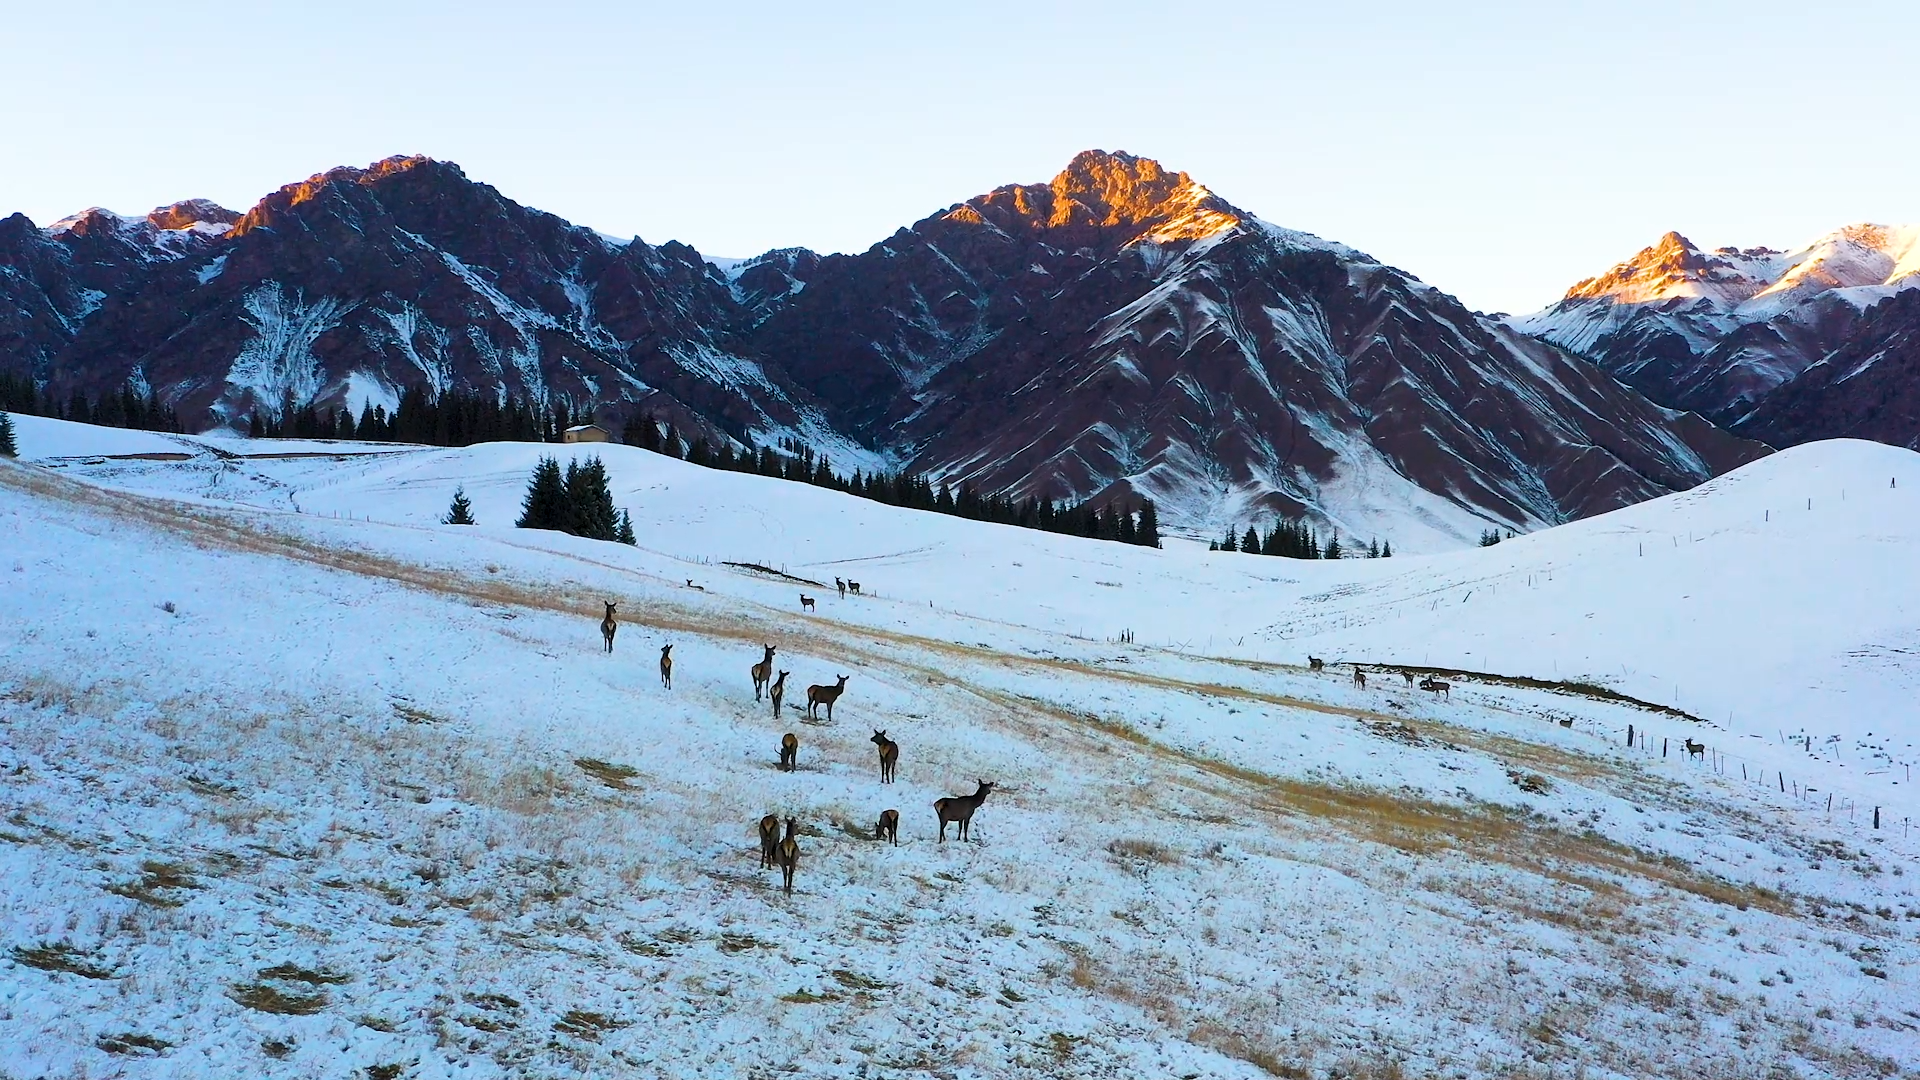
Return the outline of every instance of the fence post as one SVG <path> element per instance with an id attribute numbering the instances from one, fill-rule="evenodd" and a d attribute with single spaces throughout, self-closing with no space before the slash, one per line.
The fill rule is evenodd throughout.
<path id="1" fill-rule="evenodd" d="M 1668 744 L 1669 740 L 1663 736 L 1663 749 L 1662 754 L 1663 758 L 1668 757 Z"/>
<path id="2" fill-rule="evenodd" d="M 1786 789 L 1783 773 L 1777 773 L 1777 778 L 1779 782 L 1781 792 L 1784 793 Z"/>
<path id="3" fill-rule="evenodd" d="M 1880 829 L 1880 807 L 1875 805 L 1873 812 L 1873 827 L 1876 831 Z"/>
<path id="4" fill-rule="evenodd" d="M 1627 741 L 1630 748 L 1633 746 L 1635 738 L 1635 730 L 1633 725 L 1629 723 L 1627 731 Z"/>

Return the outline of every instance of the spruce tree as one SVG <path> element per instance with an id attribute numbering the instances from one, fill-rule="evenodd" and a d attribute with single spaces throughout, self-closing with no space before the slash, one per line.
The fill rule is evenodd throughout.
<path id="1" fill-rule="evenodd" d="M 1261 539 L 1255 527 L 1250 525 L 1241 540 L 1240 548 L 1243 552 L 1257 554 L 1261 552 Z"/>
<path id="2" fill-rule="evenodd" d="M 1381 558 L 1391 558 L 1393 555 L 1390 540 L 1383 545 Z"/>
<path id="3" fill-rule="evenodd" d="M 610 491 L 607 472 L 600 458 L 594 457 L 584 462 L 570 462 L 565 473 L 564 484 L 567 507 L 567 520 L 563 528 L 574 535 L 597 540 L 616 540 L 618 536 L 618 522 Z"/>
<path id="4" fill-rule="evenodd" d="M 1322 557 L 1326 559 L 1340 559 L 1344 557 L 1337 531 L 1329 538 Z"/>
<path id="5" fill-rule="evenodd" d="M 1380 548 L 1378 539 L 1375 538 L 1370 541 L 1367 557 L 1371 559 L 1376 559 L 1380 557 Z"/>
<path id="6" fill-rule="evenodd" d="M 472 510 L 470 502 L 464 494 L 464 487 L 456 487 L 447 515 L 442 520 L 443 524 L 456 525 L 473 525 L 477 523 L 472 515 Z"/>
<path id="7" fill-rule="evenodd" d="M 515 527 L 541 529 L 564 529 L 569 519 L 568 495 L 564 479 L 557 459 L 543 456 L 533 473 L 523 503 L 523 512 Z"/>
<path id="8" fill-rule="evenodd" d="M 19 455 L 11 415 L 7 412 L 0 412 L 0 457 L 15 458 Z"/>
<path id="9" fill-rule="evenodd" d="M 630 514 L 624 507 L 620 512 L 617 540 L 621 543 L 630 546 L 637 546 L 637 537 L 634 530 Z"/>
<path id="10" fill-rule="evenodd" d="M 1136 533 L 1139 545 L 1157 548 L 1161 547 L 1161 538 L 1157 520 L 1157 511 L 1154 503 L 1151 499 L 1143 501 Z"/>
<path id="11" fill-rule="evenodd" d="M 1233 531 L 1230 527 L 1220 545 L 1219 550 L 1231 552 L 1238 550 L 1237 540 Z"/>

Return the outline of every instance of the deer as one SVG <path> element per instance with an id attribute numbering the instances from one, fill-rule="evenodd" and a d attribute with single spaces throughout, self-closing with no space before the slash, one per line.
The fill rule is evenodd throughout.
<path id="1" fill-rule="evenodd" d="M 827 707 L 827 719 L 831 723 L 834 704 L 844 691 L 849 676 L 839 675 L 837 684 L 832 686 L 820 685 L 810 685 L 807 690 L 807 710 L 810 717 L 817 717 L 817 707 L 823 704 Z"/>
<path id="2" fill-rule="evenodd" d="M 884 730 L 876 729 L 870 741 L 878 746 L 882 783 L 886 784 L 894 781 L 899 751 L 897 742 L 888 738 Z"/>
<path id="3" fill-rule="evenodd" d="M 774 670 L 773 660 L 777 648 L 763 643 L 764 656 L 762 661 L 752 666 L 751 675 L 757 703 L 761 700 L 763 691 L 767 686 Z"/>
<path id="4" fill-rule="evenodd" d="M 788 817 L 785 822 L 786 828 L 785 834 L 775 849 L 774 860 L 782 872 L 784 893 L 791 896 L 793 881 L 799 855 L 799 847 L 797 843 L 797 824 L 794 818 Z"/>
<path id="5" fill-rule="evenodd" d="M 660 674 L 664 688 L 671 690 L 672 659 L 670 653 L 673 645 L 669 643 L 662 646 L 660 661 Z"/>
<path id="6" fill-rule="evenodd" d="M 795 733 L 789 732 L 782 736 L 779 753 L 781 770 L 791 772 L 797 770 L 797 753 L 799 741 Z"/>
<path id="7" fill-rule="evenodd" d="M 1569 717 L 1563 717 L 1558 720 L 1558 724 L 1563 728 L 1572 728 L 1574 723 L 1573 718 Z"/>
<path id="8" fill-rule="evenodd" d="M 1367 684 L 1367 680 L 1365 672 L 1356 666 L 1353 673 L 1353 683 L 1356 688 L 1365 689 Z"/>
<path id="9" fill-rule="evenodd" d="M 897 809 L 888 809 L 882 811 L 875 829 L 875 840 L 885 839 L 890 841 L 893 846 L 898 846 L 897 834 L 899 818 L 899 813 Z"/>
<path id="10" fill-rule="evenodd" d="M 782 703 L 784 695 L 784 684 L 790 672 L 780 671 L 777 678 L 769 688 L 768 695 L 771 700 L 773 716 L 778 719 L 781 713 Z"/>
<path id="11" fill-rule="evenodd" d="M 1704 743 L 1695 742 L 1690 737 L 1683 740 L 1683 745 L 1686 752 L 1689 757 L 1703 757 L 1706 748 Z"/>
<path id="12" fill-rule="evenodd" d="M 1314 657 L 1310 655 L 1308 658 L 1309 662 L 1310 671 L 1318 672 L 1323 670 L 1325 662 L 1323 659 Z"/>
<path id="13" fill-rule="evenodd" d="M 1428 676 L 1418 684 L 1420 689 L 1445 697 L 1450 701 L 1450 684 Z"/>
<path id="14" fill-rule="evenodd" d="M 704 587 L 694 583 L 693 579 L 686 579 L 686 587 L 699 591 L 705 591 Z"/>
<path id="15" fill-rule="evenodd" d="M 803 611 L 816 610 L 815 605 L 815 598 L 809 597 L 801 592 L 800 599 Z"/>
<path id="16" fill-rule="evenodd" d="M 762 869 L 772 868 L 775 864 L 775 853 L 779 843 L 781 822 L 778 816 L 768 813 L 760 821 L 758 827 Z"/>
<path id="17" fill-rule="evenodd" d="M 848 591 L 854 595 L 861 595 L 861 584 L 852 580 L 847 582 Z"/>
<path id="18" fill-rule="evenodd" d="M 1402 669 L 1400 673 L 1402 675 L 1406 685 L 1410 687 L 1414 685 L 1415 679 L 1413 672 L 1409 669 Z"/>
<path id="19" fill-rule="evenodd" d="M 836 575 L 835 582 L 836 588 L 840 599 L 845 599 L 847 592 L 846 582 L 841 578 Z"/>
<path id="20" fill-rule="evenodd" d="M 605 616 L 600 626 L 604 644 L 604 651 L 609 654 L 613 653 L 614 641 L 618 626 L 616 614 L 617 602 L 604 602 L 606 611 Z"/>
<path id="21" fill-rule="evenodd" d="M 946 826 L 950 822 L 957 824 L 958 839 L 964 842 L 969 838 L 971 818 L 993 789 L 994 784 L 977 779 L 977 790 L 971 795 L 947 797 L 936 800 L 934 806 L 939 822 L 939 840 L 944 843 Z"/>

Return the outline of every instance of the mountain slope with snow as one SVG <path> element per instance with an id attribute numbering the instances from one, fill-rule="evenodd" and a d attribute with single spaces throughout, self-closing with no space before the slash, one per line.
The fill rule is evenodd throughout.
<path id="1" fill-rule="evenodd" d="M 1920 285 L 1920 228 L 1861 224 L 1840 229 L 1794 251 L 1724 248 L 1707 252 L 1675 232 L 1603 275 L 1577 283 L 1561 301 L 1542 311 L 1509 321 L 1518 329 L 1594 359 L 1663 405 L 1692 410 L 1750 435 L 1782 445 L 1852 433 L 1843 428 L 1800 429 L 1767 423 L 1755 414 L 1775 398 L 1790 400 L 1799 394 L 1790 384 L 1805 370 L 1845 344 L 1876 334 L 1862 315 L 1886 299 Z"/>
<path id="2" fill-rule="evenodd" d="M 0 619 L 33 632 L 0 645 L 0 936 L 0 1069 L 14 1075 L 502 1076 L 643 1075 L 1354 1076 L 1486 1074 L 1543 1068 L 1598 1077 L 1910 1074 L 1916 989 L 1915 840 L 1821 808 L 1809 785 L 1911 817 L 1920 807 L 1864 767 L 1855 737 L 1813 755 L 1644 709 L 1456 677 L 1449 700 L 1417 693 L 1380 668 L 1358 689 L 1342 661 L 1411 662 L 1490 633 L 1554 656 L 1556 635 L 1607 614 L 1582 641 L 1592 669 L 1632 666 L 1621 686 L 1703 660 L 1627 630 L 1634 614 L 1756 644 L 1801 625 L 1797 666 L 1726 662 L 1686 676 L 1774 691 L 1842 675 L 1856 696 L 1831 715 L 1794 703 L 1824 733 L 1899 684 L 1896 668 L 1834 657 L 1849 633 L 1893 647 L 1917 622 L 1896 589 L 1854 589 L 1920 541 L 1916 455 L 1850 443 L 1778 454 L 1698 490 L 1487 549 L 1427 558 L 1314 563 L 1082 541 L 888 508 L 808 487 L 599 446 L 643 539 L 637 549 L 506 527 L 534 456 L 590 449 L 491 445 L 451 451 L 308 445 L 305 457 L 245 457 L 246 445 L 174 438 L 185 460 L 127 457 L 76 425 L 22 418 L 23 465 L 0 461 Z M 1693 546 L 1782 603 L 1721 609 L 1672 592 L 1674 564 L 1617 556 L 1623 542 L 1688 523 L 1721 529 Z M 1566 592 L 1526 609 L 1460 605 L 1451 639 L 1411 585 L 1517 594 L 1544 568 Z M 796 817 L 802 858 L 790 898 L 757 863 L 752 825 L 767 812 Z M 1833 554 L 1834 618 L 1807 619 L 1782 569 L 1803 568 L 1809 534 Z M 1747 511 L 1840 481 L 1850 510 L 1743 531 Z M 971 789 L 976 777 L 996 782 L 966 844 L 935 839 L 931 800 Z M 792 677 L 784 716 L 754 700 L 747 673 L 767 641 Z M 807 723 L 792 687 L 852 676 L 832 723 Z M 899 783 L 880 785 L 869 734 L 882 726 L 902 745 Z M 456 484 L 472 494 L 481 526 L 433 524 Z M 1354 649 L 1315 674 L 1296 655 L 1345 633 Z M 619 599 L 624 622 L 611 657 L 599 647 L 600 600 Z M 1890 468 L 1915 478 L 1874 502 L 1856 487 Z M 903 812 L 899 847 L 869 838 L 884 807 Z M 844 598 L 799 581 L 859 578 L 870 595 Z M 774 768 L 781 732 L 799 733 L 799 770 Z M 1786 772 L 1792 792 L 1737 776 L 1740 764 Z M 1707 744 L 1712 761 L 1659 756 L 1685 736 Z M 655 670 L 663 643 L 675 645 L 672 689 Z M 1653 748 L 1624 748 L 1630 722 Z"/>

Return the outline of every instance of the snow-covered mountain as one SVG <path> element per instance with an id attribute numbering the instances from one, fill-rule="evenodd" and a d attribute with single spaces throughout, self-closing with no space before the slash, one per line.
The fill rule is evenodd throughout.
<path id="1" fill-rule="evenodd" d="M 1426 557 L 1318 562 L 1101 543 L 897 509 L 804 485 L 700 468 L 628 447 L 493 444 L 450 450 L 324 443 L 253 458 L 239 439 L 152 435 L 20 417 L 22 463 L 0 462 L 0 626 L 29 628 L 0 641 L 0 1072 L 8 1076 L 494 1078 L 596 1076 L 1358 1077 L 1543 1075 L 1608 1077 L 1898 1076 L 1911 1071 L 1920 919 L 1912 709 L 1920 622 L 1900 588 L 1920 546 L 1920 455 L 1858 441 L 1799 446 L 1685 492 L 1487 548 Z M 600 455 L 642 538 L 635 548 L 507 526 L 533 461 Z M 753 825 L 768 813 L 796 818 L 800 860 L 790 896 L 759 863 Z M 966 843 L 937 840 L 933 800 L 971 790 L 994 781 Z M 748 673 L 766 642 L 792 677 L 784 711 L 754 698 Z M 833 722 L 808 722 L 793 689 L 851 676 Z M 1454 675 L 1444 699 L 1403 682 L 1402 665 L 1498 672 L 1539 682 Z M 881 785 L 871 733 L 883 726 L 900 747 L 898 782 Z M 479 526 L 435 523 L 456 485 L 472 495 Z M 620 601 L 616 652 L 601 651 L 601 600 Z M 804 585 L 839 573 L 864 581 L 864 597 Z M 901 811 L 898 847 L 872 838 L 883 808 Z M 782 733 L 800 738 L 796 770 L 774 766 Z M 1693 712 L 1696 720 L 1606 697 L 1609 690 Z M 655 674 L 659 646 L 671 643 L 672 689 Z"/>
<path id="2" fill-rule="evenodd" d="M 770 442 L 795 436 L 823 450 L 842 470 L 908 467 L 981 489 L 1064 499 L 1159 499 L 1164 523 L 1201 532 L 1301 516 L 1351 537 L 1385 536 L 1407 551 L 1469 542 L 1489 523 L 1530 530 L 1689 487 L 1765 451 L 1692 416 L 1654 406 L 1587 362 L 1473 314 L 1447 295 L 1349 248 L 1257 220 L 1187 176 L 1129 154 L 1087 151 L 1048 184 L 1006 186 L 935 214 L 855 256 L 784 250 L 716 265 L 685 245 L 617 241 L 516 203 L 449 164 L 416 157 L 328 171 L 271 194 L 242 216 L 189 201 L 134 221 L 96 213 L 40 230 L 18 214 L 1 224 L 0 364 L 31 373 L 57 395 L 149 386 L 189 421 L 230 424 L 282 404 L 391 405 L 406 386 L 471 389 L 597 403 L 610 425 L 647 411 L 709 437 Z"/>
<path id="3" fill-rule="evenodd" d="M 1561 301 L 1537 313 L 1509 320 L 1514 327 L 1595 360 L 1660 403 L 1699 412 L 1742 433 L 1780 444 L 1861 432 L 1842 429 L 1800 429 L 1767 420 L 1801 392 L 1791 384 L 1800 374 L 1836 351 L 1880 332 L 1862 321 L 1866 312 L 1896 294 L 1920 286 L 1920 227 L 1847 226 L 1790 253 L 1763 248 L 1703 250 L 1675 232 L 1603 275 L 1577 283 Z"/>

